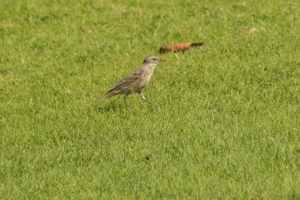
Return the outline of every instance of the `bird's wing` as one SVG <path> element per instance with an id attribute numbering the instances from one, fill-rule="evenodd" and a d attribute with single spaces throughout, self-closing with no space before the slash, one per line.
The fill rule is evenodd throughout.
<path id="1" fill-rule="evenodd" d="M 140 67 L 136 69 L 129 74 L 123 79 L 118 83 L 111 89 L 106 93 L 109 93 L 115 91 L 120 91 L 120 90 L 129 88 L 136 84 L 141 79 L 144 72 Z"/>

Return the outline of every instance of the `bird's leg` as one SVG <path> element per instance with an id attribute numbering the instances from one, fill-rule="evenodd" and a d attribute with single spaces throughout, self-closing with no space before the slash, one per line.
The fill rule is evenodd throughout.
<path id="1" fill-rule="evenodd" d="M 124 96 L 124 101 L 126 108 L 127 106 L 126 100 L 127 98 L 130 94 L 131 93 L 126 93 Z"/>
<path id="2" fill-rule="evenodd" d="M 139 96 L 140 94 L 141 99 L 149 103 L 152 103 L 150 101 L 146 99 L 142 92 L 143 91 L 139 91 Z"/>

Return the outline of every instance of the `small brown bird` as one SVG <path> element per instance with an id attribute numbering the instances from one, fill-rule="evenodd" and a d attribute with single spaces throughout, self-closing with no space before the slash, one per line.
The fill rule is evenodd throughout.
<path id="1" fill-rule="evenodd" d="M 184 43 L 181 43 L 170 46 L 165 46 L 165 45 L 160 47 L 159 52 L 162 53 L 169 51 L 175 52 L 180 51 L 184 51 L 189 49 L 189 47 L 194 46 L 201 46 L 205 43 L 201 42 L 191 43 L 192 42 L 188 42 Z"/>
<path id="2" fill-rule="evenodd" d="M 142 92 L 142 90 L 149 82 L 151 78 L 153 72 L 156 66 L 159 61 L 164 61 L 166 60 L 153 56 L 149 56 L 144 59 L 144 60 L 142 65 L 134 70 L 118 83 L 117 82 L 116 86 L 109 90 L 101 99 L 97 100 L 94 104 L 95 104 L 105 99 L 118 94 L 125 94 L 124 97 L 124 101 L 126 106 L 126 99 L 129 95 L 133 93 L 137 93 L 140 95 L 141 99 L 149 103 L 152 103 L 146 99 Z"/>

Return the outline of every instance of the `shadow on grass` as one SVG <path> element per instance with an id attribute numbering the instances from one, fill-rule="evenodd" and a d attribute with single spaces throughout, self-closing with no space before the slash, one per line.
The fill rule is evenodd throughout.
<path id="1" fill-rule="evenodd" d="M 118 103 L 107 103 L 109 104 L 101 105 L 92 105 L 91 108 L 92 109 L 95 111 L 100 112 L 117 112 L 124 111 L 126 110 L 126 106 L 124 104 Z"/>
<path id="2" fill-rule="evenodd" d="M 156 102 L 148 103 L 141 100 L 137 100 L 136 104 L 133 102 L 127 102 L 127 106 L 123 101 L 112 101 L 104 103 L 105 102 L 100 102 L 96 104 L 90 106 L 90 109 L 97 112 L 103 112 L 101 113 L 108 112 L 132 112 L 139 111 L 140 109 L 144 109 L 146 106 L 148 112 L 152 112 L 162 107 L 161 104 Z"/>

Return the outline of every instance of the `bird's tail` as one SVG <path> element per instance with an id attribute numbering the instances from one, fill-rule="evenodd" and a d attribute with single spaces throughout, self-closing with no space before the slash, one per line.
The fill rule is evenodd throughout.
<path id="1" fill-rule="evenodd" d="M 114 95 L 110 93 L 109 93 L 107 94 L 98 100 L 94 103 L 91 105 L 94 105 L 105 99 L 110 97 Z"/>
<path id="2" fill-rule="evenodd" d="M 205 43 L 201 42 L 197 42 L 195 43 L 191 43 L 191 46 L 201 46 Z"/>

